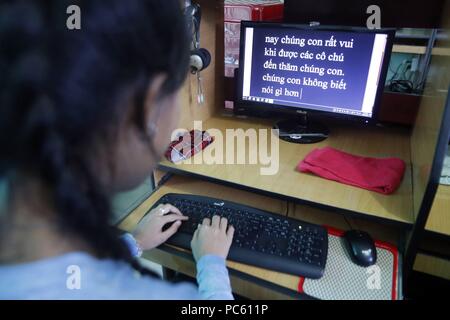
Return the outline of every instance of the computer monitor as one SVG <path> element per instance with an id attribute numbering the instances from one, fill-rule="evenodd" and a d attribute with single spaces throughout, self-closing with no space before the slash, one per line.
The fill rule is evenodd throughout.
<path id="1" fill-rule="evenodd" d="M 395 29 L 370 30 L 365 28 L 300 25 L 275 23 L 241 22 L 240 68 L 237 73 L 238 83 L 235 111 L 239 114 L 258 115 L 269 115 L 290 120 L 278 122 L 276 128 L 280 129 L 280 138 L 289 141 L 301 143 L 310 143 L 324 140 L 328 135 L 328 129 L 323 125 L 306 120 L 311 116 L 325 118 L 330 116 L 369 123 L 375 122 L 385 81 Z"/>

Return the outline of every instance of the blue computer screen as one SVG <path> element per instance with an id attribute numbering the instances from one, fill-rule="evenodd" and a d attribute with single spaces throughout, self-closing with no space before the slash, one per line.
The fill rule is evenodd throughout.
<path id="1" fill-rule="evenodd" d="M 383 84 L 379 82 L 383 64 L 386 54 L 388 35 L 384 33 L 292 28 L 262 25 L 261 27 L 248 26 L 243 29 L 244 45 L 242 93 L 242 100 L 298 108 L 345 114 L 370 118 L 372 117 L 377 91 Z"/>

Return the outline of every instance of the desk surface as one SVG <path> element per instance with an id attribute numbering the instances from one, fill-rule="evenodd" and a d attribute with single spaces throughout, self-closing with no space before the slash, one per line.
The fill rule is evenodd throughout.
<path id="1" fill-rule="evenodd" d="M 413 223 L 412 192 L 409 135 L 407 131 L 400 129 L 383 129 L 379 128 L 363 129 L 339 127 L 333 128 L 330 137 L 321 143 L 306 145 L 293 144 L 282 141 L 279 142 L 280 157 L 279 162 L 279 171 L 274 175 L 260 175 L 261 165 L 241 164 L 193 164 L 202 159 L 202 152 L 190 159 L 191 163 L 174 164 L 164 160 L 160 165 L 162 169 L 175 171 L 247 188 L 253 191 L 271 194 L 275 196 L 318 204 L 333 208 L 337 208 L 381 219 L 397 222 L 408 225 Z M 295 170 L 297 164 L 313 149 L 326 146 L 330 146 L 357 155 L 377 157 L 398 157 L 404 160 L 407 164 L 405 176 L 399 189 L 393 194 L 388 196 L 327 180 L 308 174 L 300 173 Z M 225 137 L 226 129 L 270 129 L 270 123 L 244 119 L 213 117 L 203 123 L 203 129 L 219 129 Z M 225 146 L 236 149 L 236 143 L 227 138 Z M 246 144 L 247 152 L 256 151 L 257 146 Z"/>
<path id="2" fill-rule="evenodd" d="M 439 185 L 433 204 L 432 208 L 429 215 L 426 226 L 426 230 L 442 234 L 450 237 L 450 186 L 443 185 Z"/>
<path id="3" fill-rule="evenodd" d="M 132 231 L 143 216 L 162 195 L 169 193 L 195 194 L 221 198 L 226 200 L 233 201 L 276 213 L 284 216 L 288 215 L 293 218 L 320 224 L 325 224 L 347 230 L 346 222 L 358 226 L 358 221 L 350 218 L 346 221 L 339 215 L 308 206 L 296 205 L 294 209 L 293 203 L 288 207 L 288 202 L 241 190 L 237 190 L 223 185 L 215 184 L 196 179 L 174 175 L 161 186 L 145 201 L 126 218 L 119 226 L 123 230 Z M 231 261 L 227 261 L 231 276 L 233 289 L 236 293 L 255 298 L 280 298 L 284 299 L 296 293 L 299 281 L 299 277 Z M 145 252 L 144 257 L 171 269 L 195 277 L 195 265 L 188 251 L 173 247 L 164 247 Z M 383 240 L 389 239 L 388 231 L 389 227 L 376 229 L 385 234 L 375 233 L 373 228 L 366 226 L 362 228 L 377 237 L 383 236 Z M 392 235 L 396 232 L 391 230 Z"/>

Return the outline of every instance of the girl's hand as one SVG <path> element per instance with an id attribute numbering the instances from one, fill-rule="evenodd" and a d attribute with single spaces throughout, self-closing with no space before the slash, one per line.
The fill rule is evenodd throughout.
<path id="1" fill-rule="evenodd" d="M 188 216 L 183 216 L 179 210 L 170 204 L 162 204 L 149 212 L 139 223 L 133 234 L 134 237 L 143 251 L 155 248 L 169 239 L 178 229 L 181 225 L 182 221 L 188 220 Z M 169 223 L 173 223 L 167 230 L 163 231 L 163 227 Z"/>
<path id="2" fill-rule="evenodd" d="M 218 216 L 213 216 L 212 221 L 208 218 L 205 218 L 202 224 L 199 224 L 191 242 L 192 249 L 195 260 L 199 261 L 202 256 L 211 254 L 212 255 L 216 255 L 226 259 L 231 245 L 234 233 L 234 227 L 230 225 L 228 228 L 228 222 L 226 218 L 222 218 Z"/>

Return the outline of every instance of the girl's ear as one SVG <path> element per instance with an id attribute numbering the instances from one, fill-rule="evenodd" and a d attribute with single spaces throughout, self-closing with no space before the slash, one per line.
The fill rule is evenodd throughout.
<path id="1" fill-rule="evenodd" d="M 167 78 L 166 74 L 158 74 L 153 77 L 148 86 L 145 97 L 143 109 L 144 122 L 146 125 L 146 129 L 152 128 L 156 130 L 160 115 L 160 107 L 158 103 L 161 96 L 162 88 Z"/>

